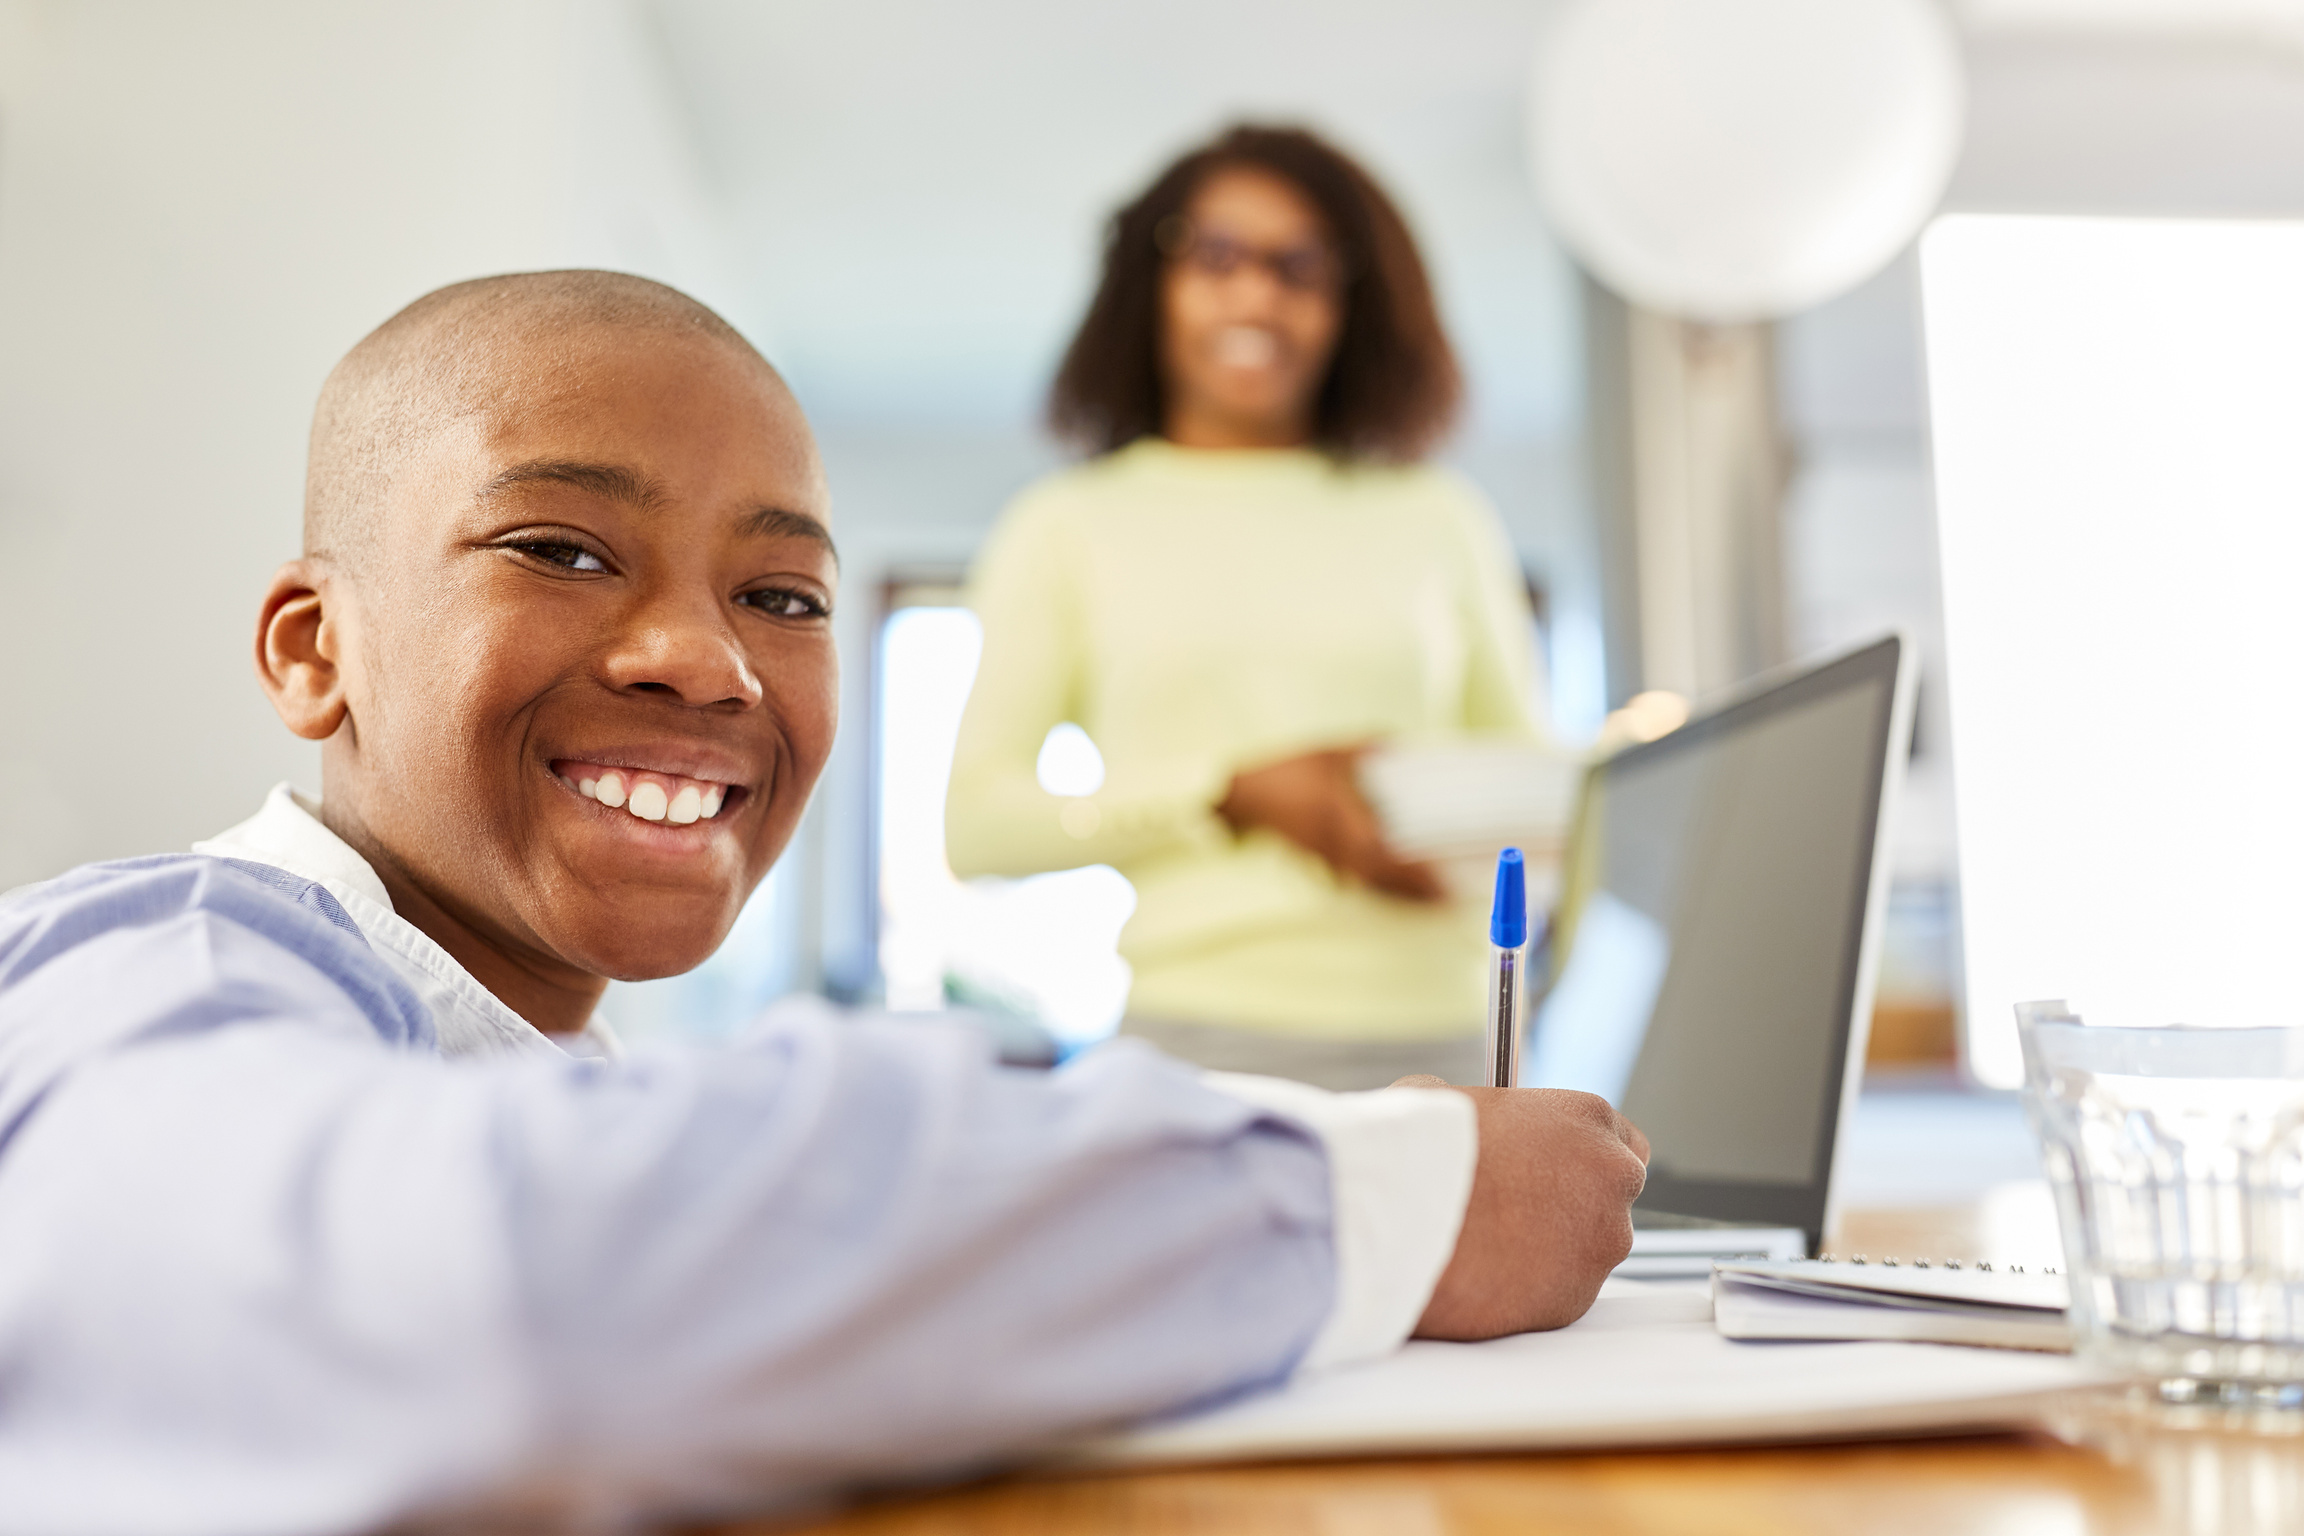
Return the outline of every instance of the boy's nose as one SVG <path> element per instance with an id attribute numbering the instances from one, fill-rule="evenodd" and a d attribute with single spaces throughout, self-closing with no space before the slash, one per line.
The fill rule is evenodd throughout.
<path id="1" fill-rule="evenodd" d="M 605 659 L 606 681 L 619 691 L 665 695 L 695 707 L 752 708 L 763 700 L 763 688 L 733 630 L 721 615 L 688 608 L 671 611 L 658 607 L 639 615 L 619 637 Z"/>

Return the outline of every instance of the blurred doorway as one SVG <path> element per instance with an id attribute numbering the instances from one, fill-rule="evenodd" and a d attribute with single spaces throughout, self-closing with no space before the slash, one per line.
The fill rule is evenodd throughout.
<path id="1" fill-rule="evenodd" d="M 1011 880 L 958 881 L 944 857 L 944 805 L 956 738 L 981 651 L 981 627 L 962 601 L 958 571 L 925 571 L 898 575 L 883 586 L 883 612 L 876 629 L 872 758 L 879 964 L 887 1007 L 905 1012 L 962 1005 L 1015 1014 L 1041 1026 L 1068 1052 L 1112 1033 L 1125 1007 L 1130 973 L 1116 951 L 1117 936 L 1134 907 L 1134 890 L 1117 871 L 1102 865 Z M 1061 725 L 1051 731 L 1039 757 L 1039 780 L 1053 792 L 1086 793 L 1102 780 L 1102 765 L 1093 743 L 1077 725 Z"/>

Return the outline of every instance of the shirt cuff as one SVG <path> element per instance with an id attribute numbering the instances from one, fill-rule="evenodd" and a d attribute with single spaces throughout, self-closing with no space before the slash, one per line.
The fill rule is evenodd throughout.
<path id="1" fill-rule="evenodd" d="M 1477 1111 L 1468 1096 L 1445 1089 L 1391 1088 L 1369 1092 L 1332 1093 L 1285 1079 L 1213 1071 L 1204 1075 L 1209 1087 L 1302 1124 L 1321 1138 L 1330 1168 L 1337 1277 L 1334 1308 L 1297 1368 L 1315 1369 L 1375 1358 L 1395 1350 L 1412 1332 L 1453 1253 L 1471 1189 L 1478 1148 Z"/>

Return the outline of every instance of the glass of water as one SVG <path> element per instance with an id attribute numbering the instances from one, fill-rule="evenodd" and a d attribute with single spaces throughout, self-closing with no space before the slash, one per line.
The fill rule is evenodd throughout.
<path id="1" fill-rule="evenodd" d="M 2156 1387 L 2168 1402 L 2304 1408 L 2304 1028 L 2086 1027 L 2061 1003 L 2032 1003 L 2017 1009 L 2026 1065 L 2026 1104 L 2057 1201 L 2071 1293 L 2071 1324 L 2082 1357 Z"/>

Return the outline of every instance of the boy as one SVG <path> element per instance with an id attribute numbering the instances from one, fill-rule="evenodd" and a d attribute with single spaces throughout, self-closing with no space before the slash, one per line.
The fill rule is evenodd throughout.
<path id="1" fill-rule="evenodd" d="M 256 818 L 191 854 L 88 867 L 0 902 L 0 1529 L 349 1530 L 456 1509 L 606 1515 L 722 1508 L 976 1466 L 1069 1433 L 1178 1408 L 1394 1347 L 1409 1331 L 1463 1339 L 1572 1321 L 1625 1250 L 1647 1147 L 1638 1132 L 1588 1096 L 1416 1087 L 1337 1097 L 1258 1079 L 1206 1079 L 1137 1046 L 1107 1048 L 1054 1075 L 1001 1070 L 969 1033 L 784 1008 L 733 1050 L 619 1056 L 591 1015 L 607 979 L 675 974 L 709 955 L 791 834 L 833 741 L 838 677 L 828 622 L 838 583 L 824 482 L 805 422 L 779 378 L 725 322 L 669 288 L 609 273 L 549 273 L 467 282 L 423 298 L 355 347 L 324 387 L 312 437 L 304 555 L 275 576 L 259 619 L 258 675 L 288 728 L 324 744 L 320 803 L 277 791 Z"/>

